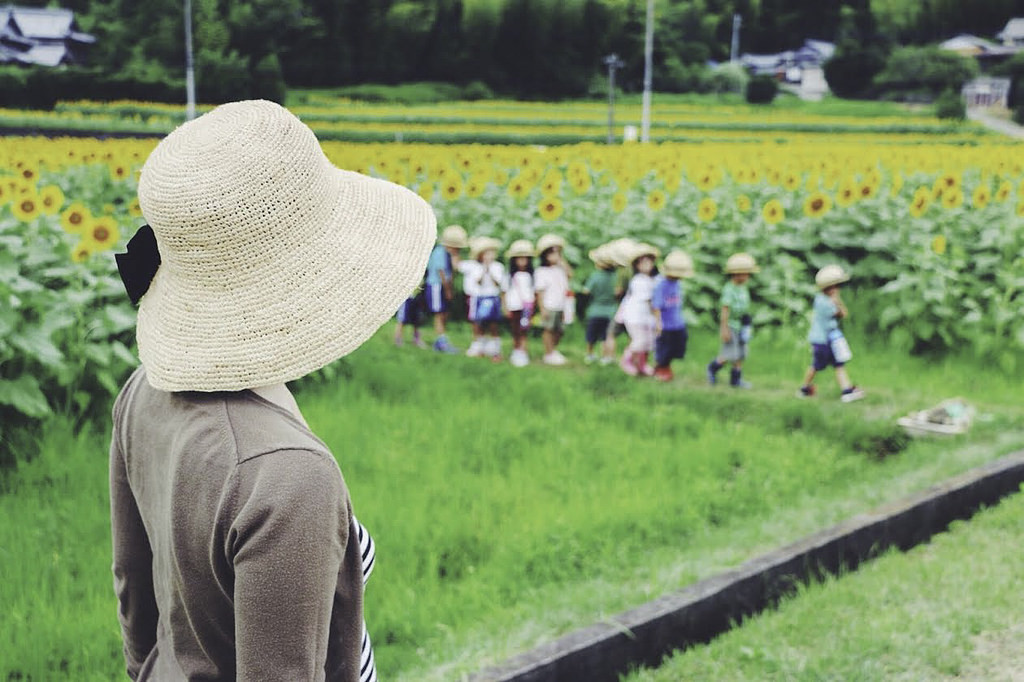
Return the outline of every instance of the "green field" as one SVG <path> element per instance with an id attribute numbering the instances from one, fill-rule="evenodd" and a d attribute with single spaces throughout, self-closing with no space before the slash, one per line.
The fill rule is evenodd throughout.
<path id="1" fill-rule="evenodd" d="M 704 384 L 703 367 L 717 345 L 712 330 L 694 327 L 690 354 L 668 386 L 628 378 L 615 367 L 582 367 L 582 337 L 577 324 L 564 343 L 573 365 L 562 370 L 535 365 L 525 369 L 391 345 L 389 329 L 332 368 L 333 379 L 306 380 L 297 387 L 300 405 L 313 429 L 332 447 L 346 476 L 358 515 L 378 542 L 379 563 L 367 591 L 367 617 L 384 680 L 448 680 L 740 563 L 771 548 L 1024 446 L 1018 378 L 968 359 L 907 357 L 851 329 L 855 357 L 850 374 L 869 391 L 863 402 L 840 405 L 830 375 L 819 377 L 820 397 L 804 402 L 792 396 L 805 364 L 804 341 L 791 331 L 766 330 L 755 339 L 747 374 L 756 387 L 748 393 Z M 0 612 L 9 614 L 0 643 L 0 679 L 110 680 L 121 677 L 120 647 L 111 586 L 106 478 L 106 425 L 74 433 L 65 417 L 45 423 L 31 460 L 2 475 L 0 546 L 6 579 L 0 583 Z M 956 394 L 976 405 L 980 416 L 970 435 L 947 441 L 907 441 L 894 426 L 894 417 Z M 465 348 L 467 329 L 459 326 L 454 337 Z"/>
<path id="2" fill-rule="evenodd" d="M 628 682 L 675 682 L 679 680 L 759 681 L 764 680 L 915 680 L 938 682 L 957 680 L 1018 680 L 1024 665 L 1024 642 L 1017 595 L 1024 562 L 1020 550 L 1024 535 L 1020 521 L 1024 511 L 1024 495 L 1017 494 L 966 522 L 955 522 L 948 531 L 904 554 L 893 551 L 860 568 L 857 573 L 800 589 L 799 595 L 783 602 L 776 612 L 764 613 L 712 642 L 668 659 L 660 669 L 639 672 L 623 678 Z"/>

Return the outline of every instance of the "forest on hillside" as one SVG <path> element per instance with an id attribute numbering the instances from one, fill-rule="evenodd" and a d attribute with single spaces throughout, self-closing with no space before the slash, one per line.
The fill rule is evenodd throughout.
<path id="1" fill-rule="evenodd" d="M 614 52 L 626 63 L 617 79 L 625 90 L 641 89 L 646 0 L 192 0 L 197 78 L 202 99 L 203 92 L 228 94 L 255 80 L 280 77 L 289 86 L 323 86 L 420 81 L 484 84 L 487 89 L 507 96 L 579 96 L 604 83 L 603 57 Z M 734 13 L 741 16 L 740 52 L 762 53 L 797 48 L 808 38 L 838 42 L 849 50 L 866 47 L 886 55 L 894 46 L 931 43 L 965 31 L 991 37 L 1013 16 L 1024 16 L 1024 0 L 656 0 L 655 87 L 662 91 L 691 91 L 710 60 L 728 60 Z M 94 69 L 152 82 L 183 77 L 182 0 L 60 0 L 60 4 L 75 10 L 80 28 L 98 37 L 90 59 Z M 20 0 L 21 5 L 48 5 L 53 0 Z"/>

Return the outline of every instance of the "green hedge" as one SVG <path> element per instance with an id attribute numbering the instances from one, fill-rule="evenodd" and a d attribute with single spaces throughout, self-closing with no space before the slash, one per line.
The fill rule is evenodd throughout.
<path id="1" fill-rule="evenodd" d="M 120 74 L 107 74 L 98 70 L 79 67 L 0 67 L 0 99 L 6 107 L 17 108 L 51 109 L 60 100 L 74 100 L 78 99 L 107 100 L 128 99 L 172 103 L 182 103 L 185 98 L 185 83 L 178 79 L 146 80 Z"/>

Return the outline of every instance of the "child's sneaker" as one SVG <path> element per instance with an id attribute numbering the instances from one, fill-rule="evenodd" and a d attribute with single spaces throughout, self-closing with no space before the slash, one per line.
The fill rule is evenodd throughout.
<path id="1" fill-rule="evenodd" d="M 501 343 L 500 338 L 490 337 L 484 341 L 483 350 L 485 354 L 493 358 L 500 357 L 501 351 Z"/>
<path id="2" fill-rule="evenodd" d="M 719 368 L 716 367 L 716 363 L 713 361 L 707 365 L 707 377 L 709 385 L 713 386 L 717 384 L 717 372 Z"/>
<path id="3" fill-rule="evenodd" d="M 529 357 L 526 351 L 521 349 L 516 349 L 511 352 L 509 360 L 511 365 L 515 367 L 523 367 L 529 364 Z"/>
<path id="4" fill-rule="evenodd" d="M 424 349 L 428 347 L 427 343 L 421 338 L 418 337 L 414 339 L 414 345 L 418 348 Z"/>
<path id="5" fill-rule="evenodd" d="M 588 365 L 590 365 L 594 363 L 597 359 L 596 355 L 591 354 L 587 354 L 584 358 L 584 363 Z"/>
<path id="6" fill-rule="evenodd" d="M 404 344 L 404 339 L 401 337 L 398 336 L 394 337 L 394 345 L 397 347 L 402 347 Z"/>
<path id="7" fill-rule="evenodd" d="M 470 345 L 465 354 L 470 357 L 480 357 L 484 355 L 483 342 L 481 339 L 475 339 Z"/>
<path id="8" fill-rule="evenodd" d="M 435 341 L 433 345 L 434 350 L 442 353 L 453 354 L 458 352 L 458 349 L 451 345 L 447 338 L 442 336 Z"/>
<path id="9" fill-rule="evenodd" d="M 845 403 L 856 401 L 862 399 L 865 395 L 864 391 L 855 386 L 850 386 L 852 387 L 843 390 L 840 397 L 840 400 Z"/>
<path id="10" fill-rule="evenodd" d="M 816 387 L 813 385 L 806 385 L 800 387 L 797 392 L 797 397 L 803 398 L 812 397 L 816 394 Z"/>
<path id="11" fill-rule="evenodd" d="M 660 381 L 667 382 L 672 380 L 674 375 L 669 367 L 659 367 L 655 369 L 654 374 L 655 379 Z"/>
<path id="12" fill-rule="evenodd" d="M 734 368 L 730 372 L 730 386 L 734 388 L 744 389 L 748 389 L 752 388 L 752 384 L 742 379 L 742 371 Z"/>
<path id="13" fill-rule="evenodd" d="M 631 353 L 627 351 L 624 353 L 620 362 L 620 368 L 628 375 L 633 376 L 637 376 L 639 372 L 638 367 L 633 362 Z"/>
<path id="14" fill-rule="evenodd" d="M 600 358 L 599 364 L 603 366 L 607 366 L 613 364 L 615 361 L 614 357 L 609 356 L 605 356 Z"/>
<path id="15" fill-rule="evenodd" d="M 561 353 L 556 350 L 543 356 L 543 363 L 554 366 L 561 366 L 567 363 L 566 358 Z"/>

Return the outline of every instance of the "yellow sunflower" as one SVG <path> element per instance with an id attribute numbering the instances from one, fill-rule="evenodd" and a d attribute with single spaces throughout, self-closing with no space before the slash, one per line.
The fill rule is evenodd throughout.
<path id="1" fill-rule="evenodd" d="M 92 220 L 91 211 L 80 202 L 75 202 L 65 209 L 61 215 L 61 226 L 66 232 L 76 234 L 82 234 L 86 225 Z"/>
<path id="2" fill-rule="evenodd" d="M 88 259 L 92 255 L 93 251 L 91 244 L 88 240 L 82 239 L 72 248 L 71 257 L 72 261 L 76 263 L 81 263 Z"/>
<path id="3" fill-rule="evenodd" d="M 890 195 L 894 197 L 900 193 L 904 185 L 904 178 L 902 173 L 896 172 L 892 174 L 891 180 Z"/>
<path id="4" fill-rule="evenodd" d="M 628 202 L 627 195 L 623 192 L 618 192 L 613 195 L 611 203 L 612 210 L 617 213 L 622 212 L 626 207 Z"/>
<path id="5" fill-rule="evenodd" d="M 963 204 L 964 198 L 962 190 L 958 187 L 954 189 L 944 191 L 942 199 L 942 204 L 945 209 L 954 209 L 959 207 Z"/>
<path id="6" fill-rule="evenodd" d="M 709 222 L 715 218 L 717 214 L 718 208 L 717 204 L 713 198 L 709 197 L 705 197 L 700 202 L 698 206 L 697 217 L 702 222 Z"/>
<path id="7" fill-rule="evenodd" d="M 486 187 L 486 182 L 482 179 L 474 176 L 469 179 L 465 186 L 465 196 L 472 198 L 476 198 L 482 195 Z"/>
<path id="8" fill-rule="evenodd" d="M 88 242 L 90 246 L 95 252 L 107 250 L 113 247 L 118 242 L 120 235 L 116 221 L 111 216 L 102 216 L 93 220 L 88 225 L 84 234 L 84 240 Z"/>
<path id="9" fill-rule="evenodd" d="M 916 218 L 921 217 L 930 204 L 932 199 L 932 192 L 929 188 L 921 186 L 917 189 L 910 204 L 910 214 Z"/>
<path id="10" fill-rule="evenodd" d="M 864 200 L 873 198 L 877 195 L 878 185 L 870 179 L 868 179 L 861 183 L 857 190 L 859 199 Z"/>
<path id="11" fill-rule="evenodd" d="M 942 255 L 946 252 L 947 246 L 947 241 L 945 235 L 936 235 L 931 242 L 931 250 L 938 255 Z"/>
<path id="12" fill-rule="evenodd" d="M 588 192 L 592 186 L 592 181 L 589 173 L 573 175 L 570 180 L 570 184 L 574 192 L 578 195 L 582 195 Z"/>
<path id="13" fill-rule="evenodd" d="M 836 203 L 841 207 L 849 207 L 856 201 L 859 188 L 852 180 L 846 179 L 841 182 L 836 194 Z"/>
<path id="14" fill-rule="evenodd" d="M 972 206 L 976 209 L 980 210 L 985 208 L 991 200 L 991 195 L 989 187 L 985 184 L 979 184 L 974 190 L 972 194 Z"/>
<path id="15" fill-rule="evenodd" d="M 530 192 L 533 186 L 522 177 L 518 175 L 510 181 L 507 187 L 507 193 L 515 199 L 524 199 Z"/>
<path id="16" fill-rule="evenodd" d="M 800 175 L 793 172 L 789 172 L 784 175 L 782 182 L 783 186 L 789 191 L 795 191 L 800 185 Z"/>
<path id="17" fill-rule="evenodd" d="M 785 216 L 784 208 L 778 199 L 772 199 L 765 204 L 762 210 L 762 218 L 770 225 L 774 225 L 782 221 Z"/>
<path id="18" fill-rule="evenodd" d="M 442 197 L 446 200 L 451 201 L 456 199 L 462 195 L 463 188 L 461 179 L 455 174 L 450 174 L 444 181 L 441 186 Z"/>
<path id="19" fill-rule="evenodd" d="M 663 209 L 667 202 L 667 195 L 662 189 L 655 189 L 648 194 L 647 199 L 647 204 L 650 210 L 657 212 Z"/>
<path id="20" fill-rule="evenodd" d="M 142 215 L 141 207 L 139 201 L 137 197 L 133 197 L 129 204 L 128 208 L 128 212 L 131 217 L 141 217 Z"/>
<path id="21" fill-rule="evenodd" d="M 130 169 L 126 164 L 120 163 L 113 163 L 109 165 L 109 172 L 112 179 L 116 181 L 126 180 L 130 174 Z"/>
<path id="22" fill-rule="evenodd" d="M 820 192 L 815 192 L 806 198 L 803 205 L 803 211 L 805 216 L 813 218 L 818 218 L 829 212 L 831 208 L 831 200 L 828 195 Z"/>
<path id="23" fill-rule="evenodd" d="M 538 211 L 542 219 L 549 221 L 555 220 L 561 216 L 563 212 L 563 206 L 561 201 L 556 197 L 547 197 L 542 200 L 538 206 Z"/>
<path id="24" fill-rule="evenodd" d="M 549 171 L 544 177 L 540 185 L 542 196 L 547 197 L 556 197 L 560 193 L 562 184 L 562 175 L 557 171 Z"/>
<path id="25" fill-rule="evenodd" d="M 43 213 L 50 215 L 54 215 L 60 210 L 64 203 L 65 197 L 59 186 L 53 185 L 48 185 L 41 190 L 39 195 L 42 206 Z"/>
<path id="26" fill-rule="evenodd" d="M 995 195 L 995 199 L 1000 202 L 1005 202 L 1010 196 L 1013 190 L 1010 182 L 1004 181 L 1000 186 Z"/>
<path id="27" fill-rule="evenodd" d="M 39 173 L 38 168 L 27 164 L 20 167 L 16 175 L 23 181 L 33 185 L 38 181 Z"/>
<path id="28" fill-rule="evenodd" d="M 30 222 L 39 216 L 42 212 L 42 202 L 39 196 L 33 192 L 15 197 L 12 203 L 12 211 L 16 218 L 23 222 Z"/>
<path id="29" fill-rule="evenodd" d="M 751 210 L 752 206 L 752 202 L 750 198 L 745 194 L 739 194 L 736 199 L 736 206 L 738 210 L 742 213 L 746 213 Z"/>

